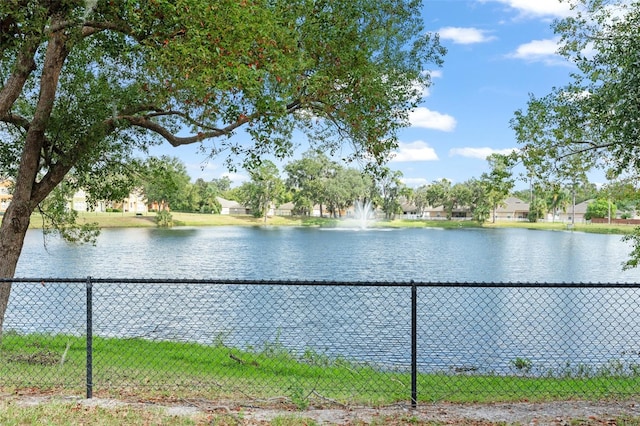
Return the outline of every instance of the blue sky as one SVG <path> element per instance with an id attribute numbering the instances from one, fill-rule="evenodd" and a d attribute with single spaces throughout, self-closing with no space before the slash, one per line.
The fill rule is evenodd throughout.
<path id="1" fill-rule="evenodd" d="M 485 157 L 494 152 L 506 153 L 517 147 L 513 130 L 508 125 L 516 109 L 524 109 L 530 93 L 536 96 L 544 96 L 555 86 L 564 86 L 569 80 L 569 73 L 574 70 L 568 62 L 555 54 L 557 48 L 556 37 L 551 28 L 552 21 L 570 14 L 568 5 L 557 0 L 424 0 L 423 16 L 426 30 L 440 33 L 441 42 L 448 50 L 443 67 L 433 70 L 433 84 L 426 94 L 423 105 L 411 115 L 412 126 L 401 131 L 399 152 L 388 167 L 401 171 L 408 186 L 415 187 L 443 178 L 456 182 L 462 182 L 489 170 Z M 152 150 L 154 156 L 162 153 L 179 157 L 184 161 L 192 178 L 213 179 L 227 174 L 236 185 L 247 179 L 242 170 L 230 176 L 222 164 L 223 158 L 210 160 L 205 164 L 202 154 L 197 154 L 197 147 L 186 147 Z"/>

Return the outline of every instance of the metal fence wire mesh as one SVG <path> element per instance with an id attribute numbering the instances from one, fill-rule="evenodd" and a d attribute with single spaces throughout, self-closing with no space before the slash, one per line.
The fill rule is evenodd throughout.
<path id="1" fill-rule="evenodd" d="M 315 399 L 336 403 L 384 404 L 405 401 L 478 401 L 625 397 L 640 391 L 640 319 L 638 315 L 638 285 L 610 284 L 383 283 L 168 280 L 69 279 L 14 279 L 0 346 L 0 386 L 8 388 L 66 389 L 124 396 L 157 395 L 250 401 L 286 401 L 303 406 Z"/>

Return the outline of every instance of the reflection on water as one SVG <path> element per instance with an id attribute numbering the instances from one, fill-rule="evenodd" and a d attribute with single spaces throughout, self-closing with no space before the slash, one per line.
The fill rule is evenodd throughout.
<path id="1" fill-rule="evenodd" d="M 358 231 L 325 232 L 317 229 L 223 227 L 219 228 L 125 229 L 103 231 L 97 246 L 73 246 L 58 240 L 49 241 L 45 252 L 39 231 L 30 231 L 17 275 L 25 277 L 79 277 L 257 279 L 366 281 L 579 282 L 638 282 L 639 271 L 621 272 L 621 264 L 630 250 L 617 236 L 560 232 L 541 232 L 516 229 L 466 230 L 403 229 L 384 232 Z M 152 285 L 98 285 L 94 286 L 94 327 L 97 335 L 195 341 L 258 349 L 275 342 L 300 353 L 309 348 L 324 354 L 404 368 L 410 361 L 410 290 L 405 287 L 290 286 Z M 638 340 L 640 322 L 633 313 L 638 295 L 636 289 L 460 288 L 419 288 L 419 364 L 422 370 L 470 369 L 487 372 L 508 371 L 514 358 L 527 358 L 544 374 L 549 369 L 560 370 L 568 364 L 601 365 L 610 360 L 640 363 Z M 42 331 L 81 334 L 85 328 L 84 285 L 45 284 L 15 284 L 5 327 L 22 332 Z"/>

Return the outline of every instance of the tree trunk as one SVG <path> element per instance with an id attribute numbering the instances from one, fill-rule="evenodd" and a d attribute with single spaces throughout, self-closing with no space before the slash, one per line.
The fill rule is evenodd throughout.
<path id="1" fill-rule="evenodd" d="M 13 278 L 23 246 L 31 215 L 37 205 L 60 183 L 70 166 L 62 164 L 52 166 L 44 177 L 37 184 L 41 150 L 44 144 L 46 129 L 53 109 L 60 73 L 68 52 L 66 46 L 66 37 L 62 32 L 51 34 L 44 58 L 38 101 L 27 130 L 12 200 L 7 209 L 0 226 L 0 278 Z M 0 338 L 1 340 L 5 317 L 11 291 L 11 283 L 0 283 Z"/>
<path id="2" fill-rule="evenodd" d="M 11 202 L 6 211 L 0 226 L 0 277 L 5 278 L 13 278 L 22 249 L 25 237 L 29 224 L 31 213 L 26 203 L 15 202 Z M 0 283 L 0 342 L 2 338 L 5 314 L 7 309 L 11 290 L 11 283 L 3 283 Z"/>

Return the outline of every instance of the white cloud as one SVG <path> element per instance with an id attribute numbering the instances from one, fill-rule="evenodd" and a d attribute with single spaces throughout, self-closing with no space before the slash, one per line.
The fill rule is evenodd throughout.
<path id="1" fill-rule="evenodd" d="M 407 186 L 413 188 L 417 188 L 424 185 L 426 185 L 430 182 L 425 178 L 404 178 L 404 177 L 400 180 Z"/>
<path id="2" fill-rule="evenodd" d="M 495 149 L 487 147 L 481 147 L 477 148 L 471 147 L 466 147 L 462 148 L 454 148 L 449 151 L 449 156 L 460 156 L 470 158 L 475 158 L 485 160 L 490 155 L 495 153 L 504 155 L 508 155 L 517 149 L 515 148 L 499 149 Z"/>
<path id="3" fill-rule="evenodd" d="M 482 30 L 470 27 L 465 28 L 461 27 L 443 27 L 437 31 L 439 34 L 441 39 L 450 40 L 458 44 L 471 44 L 487 42 L 496 38 L 496 37 L 488 35 L 486 30 Z"/>
<path id="4" fill-rule="evenodd" d="M 439 159 L 435 150 L 423 141 L 416 141 L 411 143 L 407 143 L 399 142 L 398 151 L 390 161 L 393 162 L 426 161 L 435 161 Z"/>
<path id="5" fill-rule="evenodd" d="M 570 16 L 572 13 L 570 6 L 567 2 L 561 2 L 558 0 L 480 0 L 483 2 L 494 1 L 508 6 L 518 11 L 522 16 L 529 17 L 549 17 L 560 18 Z"/>
<path id="6" fill-rule="evenodd" d="M 570 65 L 571 63 L 557 53 L 559 46 L 559 38 L 555 38 L 551 39 L 536 40 L 520 45 L 516 50 L 516 51 L 507 56 L 512 58 L 524 60 L 530 62 L 542 62 L 551 65 Z"/>
<path id="7" fill-rule="evenodd" d="M 432 111 L 425 107 L 419 107 L 409 113 L 409 120 L 412 127 L 426 128 L 444 131 L 453 131 L 456 125 L 456 121 L 454 117 L 434 111 Z"/>

